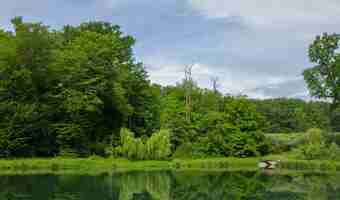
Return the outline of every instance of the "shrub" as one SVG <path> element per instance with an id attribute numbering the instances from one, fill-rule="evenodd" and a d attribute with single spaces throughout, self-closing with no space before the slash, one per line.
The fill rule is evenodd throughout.
<path id="1" fill-rule="evenodd" d="M 336 143 L 331 143 L 331 145 L 329 147 L 327 154 L 330 160 L 339 160 L 340 158 L 340 149 Z"/>
<path id="2" fill-rule="evenodd" d="M 143 160 L 150 159 L 148 153 L 146 144 L 144 143 L 143 142 L 141 138 L 137 138 L 133 139 L 135 140 L 135 155 L 134 159 L 137 160 Z"/>
<path id="3" fill-rule="evenodd" d="M 253 132 L 247 133 L 251 135 L 250 137 L 254 140 L 255 140 L 256 152 L 257 153 L 261 155 L 265 155 L 271 153 L 273 149 L 272 148 L 272 140 L 266 137 L 264 133 L 262 132 L 257 131 Z"/>
<path id="4" fill-rule="evenodd" d="M 229 140 L 231 147 L 231 155 L 237 157 L 248 157 L 255 156 L 259 155 L 259 151 L 257 144 L 258 140 L 257 142 L 255 138 L 256 137 L 256 133 L 251 133 L 253 132 L 248 133 L 244 132 L 241 132 L 237 134 L 232 134 L 231 137 L 230 142 Z"/>
<path id="5" fill-rule="evenodd" d="M 121 131 L 121 146 L 114 148 L 113 153 L 115 155 L 119 155 L 132 160 L 162 160 L 167 158 L 171 153 L 170 136 L 168 130 L 162 130 L 154 134 L 149 138 L 144 141 L 140 138 L 135 138 L 133 133 L 127 129 L 123 128 Z"/>
<path id="6" fill-rule="evenodd" d="M 305 136 L 305 141 L 306 143 L 311 145 L 316 144 L 321 144 L 325 143 L 325 140 L 323 131 L 321 129 L 313 128 L 308 130 L 306 135 Z"/>
<path id="7" fill-rule="evenodd" d="M 176 118 L 171 120 L 169 123 L 168 127 L 170 131 L 170 141 L 172 145 L 172 151 L 176 151 L 177 147 L 188 142 L 191 143 L 198 139 L 198 133 L 197 128 L 194 123 L 191 123 L 186 120 L 183 117 L 179 116 Z"/>
<path id="8" fill-rule="evenodd" d="M 269 152 L 270 143 L 261 132 L 241 132 L 239 128 L 229 123 L 225 123 L 217 126 L 216 129 L 208 133 L 207 137 L 201 137 L 196 145 L 196 142 L 193 149 L 194 154 L 202 155 L 218 157 L 224 156 L 245 157 L 256 156 L 260 154 L 265 154 Z"/>
<path id="9" fill-rule="evenodd" d="M 232 151 L 232 147 L 230 142 L 231 136 L 235 134 L 236 135 L 240 133 L 240 130 L 236 127 L 228 123 L 224 124 L 220 124 L 213 130 L 209 132 L 208 132 L 207 136 L 206 136 L 199 138 L 198 145 L 195 145 L 195 151 L 201 152 L 198 154 L 204 154 L 204 155 L 216 157 L 227 156 L 231 155 Z"/>
<path id="10" fill-rule="evenodd" d="M 337 144 L 333 142 L 331 143 L 327 143 L 325 135 L 320 129 L 311 129 L 309 130 L 308 130 L 305 136 L 305 144 L 296 149 L 298 158 L 310 160 L 316 159 L 335 160 L 339 160 L 340 150 Z"/>
<path id="11" fill-rule="evenodd" d="M 193 156 L 193 145 L 190 143 L 185 143 L 181 145 L 177 147 L 177 148 L 173 154 L 172 157 L 177 158 L 192 158 Z"/>
<path id="12" fill-rule="evenodd" d="M 135 159 L 137 154 L 136 141 L 134 137 L 134 133 L 133 133 L 127 129 L 126 128 L 122 128 L 120 133 L 121 137 L 121 144 L 122 144 L 120 149 L 122 156 L 127 158 L 130 159 Z"/>
<path id="13" fill-rule="evenodd" d="M 146 144 L 148 156 L 148 159 L 159 160 L 165 159 L 171 154 L 171 150 L 170 135 L 168 130 L 161 130 L 157 133 L 155 133 L 147 140 Z"/>
<path id="14" fill-rule="evenodd" d="M 297 151 L 299 159 L 300 158 L 309 160 L 316 159 L 321 159 L 324 154 L 325 147 L 325 143 L 322 132 L 320 129 L 309 129 L 305 135 L 304 142 L 305 144 L 299 147 Z"/>

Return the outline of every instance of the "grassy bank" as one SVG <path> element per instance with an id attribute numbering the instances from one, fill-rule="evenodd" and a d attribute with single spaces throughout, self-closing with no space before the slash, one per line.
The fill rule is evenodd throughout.
<path id="1" fill-rule="evenodd" d="M 24 159 L 0 160 L 0 174 L 43 174 L 47 173 L 58 174 L 94 174 L 141 170 L 259 170 L 256 165 L 261 158 L 247 158 L 243 159 L 235 158 L 220 158 L 208 159 L 186 160 L 158 161 L 130 161 L 125 159 L 99 158 L 74 159 L 62 158 L 54 158 L 50 159 Z M 278 170 L 292 170 L 296 171 L 301 170 L 309 171 L 326 172 L 340 171 L 340 162 L 324 161 L 285 160 L 282 161 Z"/>
<path id="2" fill-rule="evenodd" d="M 256 169 L 258 159 L 256 158 L 239 159 L 235 158 L 224 158 L 192 160 L 177 160 L 177 159 L 169 161 L 132 161 L 125 159 L 101 158 L 79 158 L 75 159 L 69 158 L 53 158 L 49 159 L 22 159 L 0 160 L 0 174 L 19 174 L 42 173 L 71 173 L 90 174 L 118 172 L 125 171 L 148 170 L 184 170 L 188 169 L 199 170 L 219 170 L 242 169 Z"/>

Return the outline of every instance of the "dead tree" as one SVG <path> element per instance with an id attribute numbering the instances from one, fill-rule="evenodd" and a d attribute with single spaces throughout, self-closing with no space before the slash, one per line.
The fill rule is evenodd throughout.
<path id="1" fill-rule="evenodd" d="M 217 100 L 216 109 L 215 107 L 216 111 L 221 111 L 222 107 L 222 103 L 220 98 L 220 94 L 218 90 L 219 86 L 220 86 L 219 82 L 219 78 L 216 76 L 215 76 L 211 78 L 212 86 L 213 91 L 215 95 L 215 97 Z"/>
<path id="2" fill-rule="evenodd" d="M 192 99 L 192 90 L 193 84 L 192 73 L 192 69 L 194 65 L 192 64 L 185 67 L 185 81 L 184 85 L 185 89 L 185 97 L 186 115 L 186 119 L 189 123 L 191 119 L 191 115 Z"/>
<path id="3" fill-rule="evenodd" d="M 217 94 L 218 92 L 219 83 L 217 82 L 219 81 L 218 77 L 214 76 L 216 77 L 212 77 L 211 80 L 214 93 Z"/>

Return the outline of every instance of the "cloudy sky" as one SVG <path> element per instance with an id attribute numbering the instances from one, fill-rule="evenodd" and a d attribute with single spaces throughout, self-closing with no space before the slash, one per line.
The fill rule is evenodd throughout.
<path id="1" fill-rule="evenodd" d="M 308 93 L 301 74 L 303 70 L 312 65 L 308 62 L 307 48 L 315 36 L 323 32 L 340 32 L 340 0 L 335 0 L 28 0 L 1 0 L 0 13 L 0 27 L 7 29 L 11 28 L 9 21 L 13 16 L 23 16 L 26 21 L 41 21 L 57 29 L 66 24 L 78 24 L 85 21 L 104 20 L 120 25 L 125 33 L 132 35 L 138 40 L 134 49 L 136 58 L 145 64 L 153 82 L 165 85 L 178 83 L 184 76 L 184 66 L 194 63 L 193 75 L 198 84 L 203 87 L 211 87 L 211 77 L 218 77 L 221 91 L 225 93 L 246 94 L 252 97 L 306 97 Z"/>

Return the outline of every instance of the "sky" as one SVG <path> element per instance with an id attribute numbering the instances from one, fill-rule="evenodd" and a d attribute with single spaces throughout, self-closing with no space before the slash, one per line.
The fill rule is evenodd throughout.
<path id="1" fill-rule="evenodd" d="M 144 63 L 152 82 L 164 85 L 174 85 L 183 79 L 185 66 L 193 64 L 193 77 L 199 86 L 206 88 L 212 88 L 211 79 L 218 77 L 219 89 L 222 93 L 247 95 L 254 98 L 270 98 L 281 97 L 308 98 L 308 92 L 302 76 L 303 70 L 314 65 L 308 61 L 308 47 L 315 37 L 323 32 L 340 33 L 340 0 L 187 0 L 31 0 L 27 1 L 19 0 L 1 0 L 0 13 L 0 28 L 5 29 L 11 29 L 10 19 L 16 16 L 23 16 L 25 21 L 43 22 L 55 29 L 59 29 L 66 24 L 76 25 L 82 22 L 98 20 L 120 25 L 124 33 L 131 35 L 136 38 L 137 42 L 134 49 L 136 59 Z"/>

